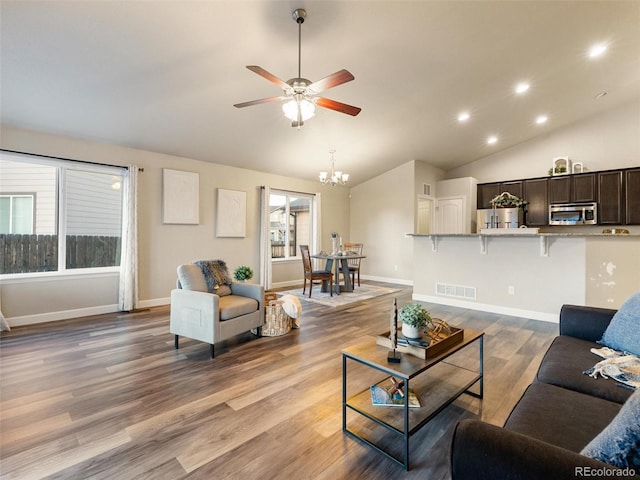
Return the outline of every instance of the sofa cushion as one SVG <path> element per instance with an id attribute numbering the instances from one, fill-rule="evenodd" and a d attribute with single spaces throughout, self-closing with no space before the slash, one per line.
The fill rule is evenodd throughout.
<path id="1" fill-rule="evenodd" d="M 554 385 L 622 404 L 628 399 L 632 391 L 621 387 L 614 380 L 601 378 L 596 379 L 582 373 L 603 359 L 592 353 L 590 348 L 602 348 L 598 343 L 567 336 L 560 336 L 555 338 L 545 355 L 537 373 L 537 380 L 545 383 Z"/>
<path id="2" fill-rule="evenodd" d="M 538 382 L 534 382 L 527 389 L 509 416 L 504 426 L 506 429 L 538 439 L 574 452 L 579 452 L 611 422 L 621 409 L 620 404 L 559 387 Z"/>
<path id="3" fill-rule="evenodd" d="M 626 300 L 614 316 L 599 342 L 615 350 L 628 352 L 640 357 L 640 291 L 639 291 Z"/>
<path id="4" fill-rule="evenodd" d="M 182 289 L 194 291 L 207 292 L 208 290 L 204 276 L 201 270 L 197 265 L 189 264 L 179 265 L 177 269 L 178 279 Z"/>
<path id="5" fill-rule="evenodd" d="M 220 298 L 219 302 L 220 314 L 220 320 L 223 321 L 254 312 L 258 310 L 259 306 L 258 301 L 251 298 L 234 295 L 227 295 Z"/>
<path id="6" fill-rule="evenodd" d="M 583 455 L 623 468 L 627 467 L 640 468 L 640 390 L 637 390 L 622 407 L 620 411 L 610 424 L 581 451 Z"/>

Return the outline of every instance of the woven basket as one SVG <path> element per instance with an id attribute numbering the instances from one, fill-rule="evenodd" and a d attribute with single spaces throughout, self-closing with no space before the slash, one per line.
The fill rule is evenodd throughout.
<path id="1" fill-rule="evenodd" d="M 283 302 L 280 300 L 271 300 L 265 308 L 265 321 L 261 332 L 262 336 L 280 336 L 289 332 L 292 327 L 292 319 L 287 315 L 282 307 Z"/>

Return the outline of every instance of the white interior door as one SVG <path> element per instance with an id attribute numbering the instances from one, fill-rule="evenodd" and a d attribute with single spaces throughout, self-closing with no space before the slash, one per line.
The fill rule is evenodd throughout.
<path id="1" fill-rule="evenodd" d="M 465 211 L 465 197 L 449 197 L 447 198 L 440 198 L 436 199 L 436 233 L 445 234 L 465 233 L 466 212 Z"/>

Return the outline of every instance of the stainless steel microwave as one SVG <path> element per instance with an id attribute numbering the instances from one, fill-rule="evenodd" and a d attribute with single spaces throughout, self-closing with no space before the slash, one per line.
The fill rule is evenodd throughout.
<path id="1" fill-rule="evenodd" d="M 549 208 L 549 225 L 593 225 L 597 224 L 597 203 L 550 204 Z"/>

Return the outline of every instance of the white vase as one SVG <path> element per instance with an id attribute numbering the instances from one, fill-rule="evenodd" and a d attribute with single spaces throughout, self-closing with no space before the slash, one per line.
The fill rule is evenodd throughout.
<path id="1" fill-rule="evenodd" d="M 332 237 L 332 250 L 331 254 L 334 255 L 338 252 L 339 248 L 339 239 L 336 237 Z"/>
<path id="2" fill-rule="evenodd" d="M 407 338 L 419 338 L 421 337 L 421 333 L 419 328 L 405 323 L 402 323 L 402 334 Z"/>

